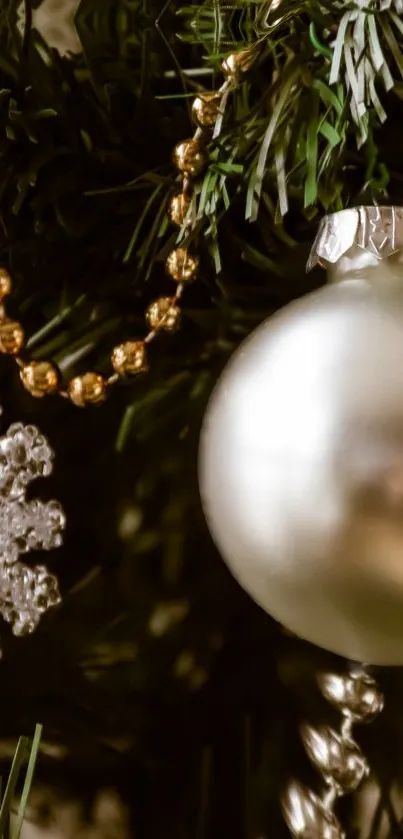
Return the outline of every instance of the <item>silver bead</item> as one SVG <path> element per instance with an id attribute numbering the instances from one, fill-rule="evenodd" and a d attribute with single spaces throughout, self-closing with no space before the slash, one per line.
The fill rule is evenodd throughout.
<path id="1" fill-rule="evenodd" d="M 315 728 L 305 724 L 301 727 L 301 736 L 306 752 L 312 763 L 322 776 L 325 784 L 323 794 L 320 798 L 312 791 L 293 781 L 288 788 L 283 800 L 284 816 L 291 831 L 297 839 L 337 839 L 343 835 L 340 825 L 334 813 L 334 806 L 339 796 L 353 792 L 369 773 L 369 766 L 357 743 L 353 740 L 352 731 L 354 722 L 369 721 L 382 707 L 383 699 L 374 681 L 365 670 L 359 669 L 344 678 L 335 674 L 325 674 L 319 678 L 319 685 L 324 696 L 342 712 L 341 731 L 336 731 L 326 725 Z"/>
<path id="2" fill-rule="evenodd" d="M 332 728 L 326 726 L 316 729 L 306 724 L 301 727 L 301 737 L 307 753 L 315 768 L 321 772 L 328 783 L 332 782 L 336 785 L 338 794 L 348 793 L 356 789 L 369 772 L 369 766 L 364 756 L 356 743 L 352 740 L 336 733 Z"/>
<path id="3" fill-rule="evenodd" d="M 320 689 L 325 698 L 346 716 L 349 715 L 355 722 L 369 722 L 373 719 L 382 711 L 384 702 L 383 696 L 374 680 L 366 673 L 348 675 L 322 674 L 318 680 Z"/>
<path id="4" fill-rule="evenodd" d="M 289 786 L 283 800 L 283 812 L 285 820 L 292 834 L 299 839 L 344 839 L 344 834 L 337 818 L 331 810 L 327 808 L 317 795 L 294 780 Z"/>

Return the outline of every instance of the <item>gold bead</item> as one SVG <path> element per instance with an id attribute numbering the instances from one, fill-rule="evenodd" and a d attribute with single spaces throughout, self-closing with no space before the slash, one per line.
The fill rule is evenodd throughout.
<path id="1" fill-rule="evenodd" d="M 190 208 L 192 198 L 184 193 L 180 193 L 173 196 L 169 204 L 168 213 L 171 223 L 179 227 L 183 225 Z"/>
<path id="2" fill-rule="evenodd" d="M 146 344 L 142 341 L 127 341 L 115 347 L 112 353 L 112 364 L 116 373 L 121 376 L 130 375 L 134 375 L 142 372 L 146 372 L 148 368 L 146 353 Z"/>
<path id="3" fill-rule="evenodd" d="M 146 319 L 150 328 L 155 331 L 161 330 L 170 331 L 174 331 L 179 327 L 181 314 L 180 309 L 174 301 L 174 298 L 164 297 L 153 302 L 148 308 L 146 314 Z"/>
<path id="4" fill-rule="evenodd" d="M 170 253 L 166 261 L 166 270 L 170 277 L 179 283 L 190 282 L 195 279 L 199 265 L 199 259 L 195 256 L 190 255 L 186 248 L 177 248 Z"/>
<path id="5" fill-rule="evenodd" d="M 219 111 L 221 96 L 218 92 L 206 92 L 196 97 L 193 103 L 192 110 L 192 115 L 196 125 L 202 128 L 213 128 L 216 122 Z"/>
<path id="6" fill-rule="evenodd" d="M 94 372 L 89 372 L 75 377 L 69 382 L 68 389 L 68 393 L 69 397 L 74 404 L 80 407 L 91 405 L 97 405 L 105 402 L 107 391 L 107 382 L 105 378 L 99 374 Z"/>
<path id="7" fill-rule="evenodd" d="M 228 56 L 222 63 L 222 72 L 227 79 L 233 83 L 238 83 L 242 78 L 242 76 L 250 70 L 257 57 L 257 50 L 252 48 L 246 48 L 248 49 L 241 50 Z"/>
<path id="8" fill-rule="evenodd" d="M 0 267 L 0 301 L 5 297 L 10 294 L 12 286 L 11 279 L 10 275 L 5 268 Z"/>
<path id="9" fill-rule="evenodd" d="M 174 150 L 174 162 L 178 169 L 187 175 L 196 176 L 202 171 L 205 163 L 205 157 L 203 149 L 198 139 L 193 138 L 179 143 Z"/>
<path id="10" fill-rule="evenodd" d="M 7 354 L 13 355 L 17 355 L 24 343 L 24 330 L 20 323 L 8 318 L 4 318 L 0 323 L 0 351 Z"/>
<path id="11" fill-rule="evenodd" d="M 53 363 L 46 361 L 33 361 L 23 366 L 20 372 L 20 377 L 25 388 L 30 392 L 32 396 L 40 398 L 57 392 L 60 384 L 60 377 L 58 369 Z"/>

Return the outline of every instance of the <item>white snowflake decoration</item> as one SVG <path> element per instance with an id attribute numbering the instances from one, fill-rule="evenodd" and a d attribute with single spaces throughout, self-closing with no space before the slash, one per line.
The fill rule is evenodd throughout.
<path id="1" fill-rule="evenodd" d="M 17 423 L 10 426 L 5 435 L 0 438 L 0 614 L 11 624 L 13 633 L 18 636 L 26 635 L 34 631 L 43 613 L 61 601 L 57 578 L 50 574 L 44 565 L 30 567 L 19 561 L 19 556 L 32 550 L 49 550 L 60 546 L 62 542 L 61 533 L 65 526 L 65 516 L 61 505 L 56 501 L 43 502 L 38 499 L 27 501 L 25 495 L 27 486 L 32 480 L 49 475 L 52 471 L 53 453 L 46 440 L 35 427 Z"/>

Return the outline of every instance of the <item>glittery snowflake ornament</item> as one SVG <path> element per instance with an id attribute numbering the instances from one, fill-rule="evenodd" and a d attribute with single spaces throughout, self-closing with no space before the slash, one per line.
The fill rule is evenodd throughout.
<path id="1" fill-rule="evenodd" d="M 23 636 L 34 631 L 43 613 L 61 601 L 56 577 L 50 574 L 44 565 L 29 566 L 19 560 L 20 555 L 33 550 L 49 550 L 60 546 L 62 542 L 62 531 L 65 526 L 65 516 L 61 505 L 56 501 L 43 502 L 36 499 L 27 501 L 25 495 L 28 484 L 37 478 L 48 476 L 52 471 L 53 453 L 46 440 L 34 426 L 27 426 L 17 423 L 10 426 L 5 435 L 0 438 L 0 613 L 11 625 L 14 635 Z"/>

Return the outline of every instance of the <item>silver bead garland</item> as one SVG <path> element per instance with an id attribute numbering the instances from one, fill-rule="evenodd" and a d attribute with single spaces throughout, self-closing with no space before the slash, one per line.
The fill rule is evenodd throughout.
<path id="1" fill-rule="evenodd" d="M 354 791 L 369 773 L 369 766 L 365 757 L 353 737 L 353 725 L 371 722 L 383 709 L 383 696 L 375 680 L 362 668 L 347 675 L 323 674 L 318 679 L 319 687 L 324 697 L 342 713 L 342 720 L 339 732 L 328 726 L 312 727 L 306 724 L 302 726 L 301 735 L 306 752 L 313 765 L 323 777 L 325 788 L 321 797 L 295 780 L 290 783 L 283 800 L 283 811 L 286 822 L 292 834 L 298 839 L 344 839 L 345 834 L 334 810 L 335 804 L 340 796 Z"/>

